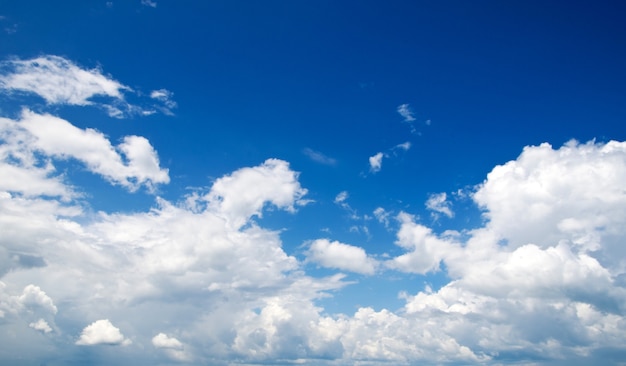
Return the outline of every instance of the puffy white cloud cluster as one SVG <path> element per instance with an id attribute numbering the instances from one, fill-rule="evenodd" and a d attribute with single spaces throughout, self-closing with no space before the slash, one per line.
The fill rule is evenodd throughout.
<path id="1" fill-rule="evenodd" d="M 179 206 L 163 200 L 151 212 L 128 214 L 102 214 L 94 222 L 83 224 L 58 214 L 59 205 L 49 205 L 47 209 L 15 215 L 11 224 L 26 235 L 6 248 L 45 258 L 45 266 L 24 268 L 5 274 L 6 283 L 17 284 L 37 281 L 38 286 L 26 285 L 21 295 L 5 297 L 2 309 L 16 322 L 27 306 L 41 311 L 21 325 L 54 337 L 53 327 L 63 328 L 58 315 L 70 310 L 75 321 L 88 324 L 77 337 L 76 345 L 125 345 L 139 355 L 148 343 L 170 360 L 178 362 L 235 358 L 255 362 L 342 360 L 339 362 L 466 363 L 505 360 L 509 357 L 560 359 L 592 357 L 603 349 L 621 350 L 626 334 L 625 308 L 626 291 L 617 278 L 623 274 L 619 247 L 611 245 L 621 233 L 624 208 L 610 204 L 624 196 L 621 172 L 626 166 L 626 144 L 613 142 L 606 144 L 570 144 L 557 150 L 543 146 L 526 148 L 520 158 L 502 167 L 544 178 L 537 187 L 552 187 L 551 166 L 529 168 L 527 154 L 545 153 L 555 165 L 566 164 L 573 153 L 586 156 L 575 166 L 557 176 L 566 185 L 536 197 L 553 202 L 570 201 L 578 185 L 576 177 L 562 177 L 567 172 L 586 171 L 585 184 L 602 186 L 584 203 L 589 191 L 580 189 L 575 210 L 557 210 L 563 217 L 546 216 L 538 223 L 525 216 L 514 222 L 532 232 L 534 225 L 556 240 L 518 243 L 527 232 L 495 216 L 524 212 L 520 205 L 534 206 L 534 200 L 489 209 L 494 194 L 501 196 L 524 189 L 496 167 L 475 193 L 475 200 L 486 208 L 487 225 L 469 232 L 466 242 L 447 236 L 440 236 L 408 214 L 400 213 L 396 244 L 406 253 L 386 260 L 375 260 L 358 247 L 322 238 L 309 243 L 306 260 L 325 267 L 371 275 L 381 268 L 421 274 L 445 269 L 452 280 L 436 291 L 429 288 L 415 294 L 403 294 L 407 304 L 397 312 L 361 307 L 353 314 L 325 314 L 315 300 L 346 285 L 341 274 L 323 279 L 305 275 L 301 262 L 283 251 L 278 233 L 261 228 L 253 220 L 269 204 L 291 211 L 305 195 L 288 163 L 273 159 L 255 167 L 241 169 L 217 180 L 207 195 L 195 195 Z M 603 219 L 604 227 L 578 226 L 573 231 L 564 230 L 561 222 L 596 220 L 601 209 L 597 204 L 607 205 L 614 215 Z M 613 174 L 606 176 L 603 169 L 608 151 Z M 124 334 L 106 318 L 114 318 L 124 325 Z M 582 234 L 595 239 L 594 245 L 580 240 Z M 7 229 L 7 213 L 2 214 L 2 230 Z M 40 223 L 37 231 L 30 227 L 33 220 Z M 544 220 L 553 220 L 553 227 L 547 227 Z M 104 317 L 90 324 L 88 319 Z M 19 199 L 8 195 L 6 201 Z"/>
<path id="2" fill-rule="evenodd" d="M 253 363 L 362 364 L 441 364 L 504 363 L 514 359 L 565 362 L 573 360 L 614 362 L 623 357 L 626 334 L 626 257 L 623 244 L 626 232 L 626 142 L 569 144 L 557 149 L 545 144 L 526 148 L 517 159 L 494 168 L 472 196 L 484 213 L 485 224 L 456 236 L 438 234 L 407 212 L 395 215 L 399 225 L 395 243 L 400 253 L 377 258 L 359 247 L 331 239 L 308 240 L 303 261 L 283 248 L 280 232 L 261 227 L 259 219 L 269 208 L 297 213 L 297 208 L 307 203 L 298 175 L 285 160 L 269 159 L 256 166 L 241 168 L 216 180 L 206 194 L 194 193 L 173 202 L 160 198 L 149 212 L 87 214 L 77 200 L 79 193 L 54 166 L 60 160 L 77 161 L 106 180 L 131 190 L 169 182 L 168 171 L 160 167 L 155 148 L 144 137 L 130 136 L 114 147 L 100 131 L 78 128 L 60 117 L 25 110 L 19 119 L 0 118 L 0 322 L 0 342 L 6 363 L 15 363 L 20 356 L 31 362 L 81 360 L 88 354 L 114 364 L 124 357 L 136 364 L 187 362 L 204 364 Z M 343 271 L 373 276 L 385 271 L 412 276 L 443 271 L 451 280 L 440 288 L 400 294 L 406 303 L 399 309 L 375 309 L 364 304 L 351 314 L 329 314 L 318 301 L 350 284 Z M 76 74 L 89 84 L 74 96 L 62 90 L 50 95 L 42 85 L 3 79 L 3 89 L 33 91 L 54 102 L 88 104 L 92 95 L 116 96 L 96 75 Z M 309 263 L 339 271 L 327 277 L 316 277 L 306 272 Z M 446 195 L 431 196 L 430 209 L 446 215 Z M 390 229 L 391 212 L 379 207 L 374 212 L 375 218 Z M 342 191 L 334 202 L 346 209 L 348 194 Z M 164 91 L 156 91 L 152 98 L 170 98 Z"/>

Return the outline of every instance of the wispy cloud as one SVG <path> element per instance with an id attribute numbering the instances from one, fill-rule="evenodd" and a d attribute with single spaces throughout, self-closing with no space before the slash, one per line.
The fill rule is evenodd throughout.
<path id="1" fill-rule="evenodd" d="M 402 104 L 397 107 L 397 112 L 403 117 L 405 122 L 411 122 L 415 121 L 414 113 L 411 109 L 409 103 L 404 103 L 406 104 Z"/>
<path id="2" fill-rule="evenodd" d="M 155 8 L 157 7 L 157 3 L 156 1 L 148 0 L 141 0 L 141 3 L 142 5 L 150 7 Z"/>
<path id="3" fill-rule="evenodd" d="M 146 115 L 154 113 L 155 108 L 163 113 L 171 115 L 171 110 L 176 107 L 176 102 L 172 100 L 173 93 L 165 89 L 155 90 L 149 95 L 153 99 L 159 101 L 160 105 L 153 105 L 148 108 L 126 102 L 125 93 L 140 95 L 131 88 L 104 74 L 100 68 L 85 69 L 62 57 L 53 55 L 47 55 L 27 60 L 13 59 L 7 60 L 0 63 L 0 90 L 13 94 L 20 93 L 37 95 L 43 98 L 48 105 L 66 105 L 85 106 L 92 105 L 104 109 L 111 118 L 123 118 L 136 115 Z"/>
<path id="4" fill-rule="evenodd" d="M 411 147 L 411 143 L 407 141 L 408 142 L 402 143 L 397 145 L 393 148 L 394 150 L 399 149 L 406 151 L 408 151 Z"/>
<path id="5" fill-rule="evenodd" d="M 444 191 L 443 193 L 431 194 L 425 204 L 427 209 L 433 211 L 433 215 L 442 214 L 450 218 L 454 216 L 454 212 L 451 209 L 451 203 L 447 199 L 447 195 Z"/>
<path id="6" fill-rule="evenodd" d="M 312 160 L 318 163 L 333 166 L 331 165 L 336 165 L 337 161 L 333 158 L 326 155 L 320 152 L 307 147 L 307 148 L 303 149 L 303 153 L 307 156 Z"/>
<path id="7" fill-rule="evenodd" d="M 169 115 L 173 115 L 172 109 L 177 108 L 177 103 L 173 99 L 173 92 L 166 89 L 157 89 L 159 90 L 154 90 L 150 93 L 150 97 L 155 100 L 159 101 L 162 105 L 155 105 L 155 108 L 161 110 L 164 114 Z"/>

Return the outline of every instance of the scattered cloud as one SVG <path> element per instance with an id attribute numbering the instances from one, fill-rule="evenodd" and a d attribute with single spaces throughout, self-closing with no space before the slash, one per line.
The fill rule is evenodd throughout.
<path id="1" fill-rule="evenodd" d="M 157 3 L 156 1 L 148 0 L 141 0 L 141 4 L 145 6 L 155 8 L 157 7 Z"/>
<path id="2" fill-rule="evenodd" d="M 122 91 L 131 89 L 130 88 L 102 74 L 101 70 L 97 69 L 88 70 L 82 69 L 70 61 L 58 56 L 43 56 L 28 60 L 15 59 L 2 62 L 1 66 L 3 71 L 0 77 L 0 88 L 9 91 L 19 91 L 37 94 L 46 100 L 50 104 L 86 105 L 93 104 L 89 99 L 95 96 L 105 96 L 116 99 L 123 99 Z"/>
<path id="3" fill-rule="evenodd" d="M 451 202 L 447 200 L 447 194 L 444 192 L 441 193 L 431 194 L 425 204 L 427 209 L 431 211 L 435 218 L 438 214 L 442 214 L 450 218 L 454 217 L 454 213 L 451 208 Z"/>
<path id="4" fill-rule="evenodd" d="M 378 152 L 378 153 L 370 157 L 369 158 L 370 170 L 372 173 L 376 173 L 380 171 L 382 167 L 382 160 L 384 156 L 383 152 Z"/>
<path id="5" fill-rule="evenodd" d="M 415 119 L 414 114 L 409 105 L 410 104 L 402 104 L 397 107 L 397 112 L 403 117 L 405 122 L 411 122 L 415 121 Z"/>
<path id="6" fill-rule="evenodd" d="M 135 93 L 131 88 L 104 74 L 100 68 L 88 69 L 82 68 L 71 61 L 62 57 L 53 55 L 46 55 L 27 60 L 13 59 L 5 60 L 0 63 L 0 90 L 13 94 L 20 93 L 37 95 L 44 99 L 48 105 L 66 105 L 85 106 L 90 105 L 102 108 L 113 118 L 124 118 L 137 115 L 148 115 L 154 113 L 154 108 L 168 115 L 173 114 L 171 110 L 176 107 L 176 103 L 171 99 L 173 94 L 165 89 L 156 90 L 151 93 L 151 97 L 161 103 L 149 109 L 126 102 L 125 93 Z"/>
<path id="7" fill-rule="evenodd" d="M 377 220 L 378 221 L 383 224 L 388 228 L 389 226 L 389 221 L 390 213 L 381 207 L 377 207 L 373 212 L 374 216 Z"/>
<path id="8" fill-rule="evenodd" d="M 407 141 L 407 142 L 396 145 L 393 149 L 393 150 L 400 149 L 406 151 L 408 151 L 410 149 L 411 145 L 411 143 Z"/>
<path id="9" fill-rule="evenodd" d="M 173 99 L 173 93 L 166 89 L 161 89 L 157 90 L 153 90 L 150 94 L 150 97 L 160 102 L 162 104 L 153 106 L 159 110 L 163 113 L 167 115 L 173 115 L 172 109 L 177 108 L 177 103 Z"/>
<path id="10" fill-rule="evenodd" d="M 338 204 L 342 204 L 345 203 L 345 202 L 349 196 L 349 194 L 347 191 L 343 191 L 338 194 L 337 195 L 334 200 L 334 203 Z"/>
<path id="11" fill-rule="evenodd" d="M 103 344 L 106 345 L 129 345 L 133 342 L 125 338 L 118 328 L 114 326 L 107 318 L 102 320 L 98 320 L 84 328 L 79 339 L 76 343 L 78 345 L 90 346 Z"/>
<path id="12" fill-rule="evenodd" d="M 77 163 L 106 180 L 131 190 L 168 183 L 168 170 L 161 168 L 155 148 L 145 137 L 127 136 L 116 146 L 98 130 L 78 128 L 62 118 L 25 109 L 16 119 L 0 118 L 0 267 L 0 316 L 4 330 L 0 336 L 4 348 L 35 361 L 50 359 L 75 346 L 127 346 L 123 353 L 135 361 L 155 362 L 156 357 L 203 364 L 237 362 L 242 363 L 387 364 L 506 363 L 523 353 L 522 359 L 566 363 L 571 360 L 593 361 L 600 352 L 623 353 L 626 336 L 625 246 L 626 228 L 626 142 L 582 143 L 572 141 L 557 149 L 547 144 L 526 147 L 516 159 L 495 167 L 468 197 L 481 209 L 485 220 L 481 227 L 439 234 L 405 211 L 397 214 L 396 251 L 378 261 L 361 247 L 328 238 L 309 241 L 302 261 L 287 251 L 279 230 L 266 229 L 257 218 L 272 209 L 294 213 L 308 201 L 297 172 L 284 160 L 268 159 L 256 166 L 240 168 L 215 180 L 207 193 L 194 192 L 175 201 L 157 197 L 152 208 L 133 212 L 93 212 L 81 206 L 80 198 L 66 175 L 57 171 L 58 162 Z M 319 300 L 350 284 L 342 272 L 319 278 L 307 272 L 307 263 L 338 271 L 372 275 L 385 271 L 394 275 L 439 273 L 449 281 L 434 291 L 431 287 L 399 294 L 404 303 L 396 309 L 361 307 L 343 313 L 329 314 Z M 95 74 L 78 79 L 94 89 L 79 86 L 74 96 L 62 90 L 38 90 L 45 84 L 13 89 L 11 78 L 2 77 L 4 91 L 37 93 L 50 103 L 90 105 L 97 96 L 121 100 L 114 93 L 130 92 L 122 86 L 108 93 L 102 85 L 90 81 Z M 431 194 L 425 206 L 436 214 L 453 215 L 446 193 Z M 373 211 L 374 218 L 388 227 L 391 214 L 380 206 Z M 357 215 L 348 204 L 349 192 L 341 191 L 333 202 Z M 154 100 L 168 101 L 172 95 L 158 89 Z M 369 166 L 380 168 L 384 155 L 381 151 Z M 411 145 L 400 144 L 391 149 L 407 150 Z M 76 324 L 89 324 L 77 335 Z M 368 227 L 352 226 L 361 233 Z M 145 352 L 151 343 L 155 352 Z"/>
<path id="13" fill-rule="evenodd" d="M 329 157 L 322 153 L 309 148 L 305 148 L 302 152 L 312 160 L 318 163 L 331 166 L 336 165 L 337 162 L 336 159 Z"/>
<path id="14" fill-rule="evenodd" d="M 317 239 L 311 243 L 307 252 L 307 260 L 324 267 L 331 268 L 363 274 L 371 275 L 375 273 L 377 265 L 377 261 L 367 255 L 364 249 L 354 246 L 336 241 L 330 241 L 327 239 Z"/>

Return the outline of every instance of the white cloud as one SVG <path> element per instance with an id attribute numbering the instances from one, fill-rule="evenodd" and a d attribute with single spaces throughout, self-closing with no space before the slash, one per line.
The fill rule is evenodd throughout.
<path id="1" fill-rule="evenodd" d="M 382 161 L 384 154 L 380 152 L 376 154 L 370 157 L 369 156 L 370 171 L 374 173 L 375 173 L 381 170 L 382 166 Z"/>
<path id="2" fill-rule="evenodd" d="M 181 361 L 187 361 L 191 360 L 190 355 L 185 351 L 184 346 L 179 340 L 173 337 L 170 337 L 163 333 L 160 333 L 152 338 L 152 343 L 155 348 L 162 349 L 167 354 L 170 359 Z"/>
<path id="3" fill-rule="evenodd" d="M 165 333 L 160 333 L 152 338 L 152 344 L 157 348 L 163 348 L 180 350 L 183 349 L 183 345 L 180 341 L 173 337 L 168 337 Z"/>
<path id="4" fill-rule="evenodd" d="M 336 165 L 337 162 L 336 159 L 329 157 L 322 153 L 309 148 L 305 148 L 302 152 L 312 160 L 318 163 L 326 165 Z"/>
<path id="5" fill-rule="evenodd" d="M 339 204 L 345 203 L 345 202 L 349 196 L 349 194 L 347 191 L 343 191 L 338 194 L 337 195 L 334 200 L 334 203 Z"/>
<path id="6" fill-rule="evenodd" d="M 324 267 L 338 269 L 368 275 L 374 274 L 377 266 L 376 260 L 368 256 L 363 248 L 354 246 L 326 239 L 317 239 L 311 243 L 307 252 L 307 259 Z"/>
<path id="7" fill-rule="evenodd" d="M 397 107 L 397 112 L 403 117 L 405 122 L 411 122 L 415 121 L 415 118 L 413 112 L 410 107 L 409 104 L 402 104 Z"/>
<path id="8" fill-rule="evenodd" d="M 390 213 L 381 207 L 377 207 L 373 212 L 374 216 L 379 222 L 384 224 L 386 228 L 387 227 L 389 226 L 389 219 Z"/>
<path id="9" fill-rule="evenodd" d="M 388 269 L 420 274 L 444 270 L 450 281 L 437 290 L 427 289 L 401 295 L 406 305 L 396 310 L 361 307 L 352 314 L 328 314 L 318 300 L 347 284 L 341 275 L 318 279 L 305 274 L 305 267 L 283 247 L 279 232 L 260 228 L 252 219 L 270 205 L 292 211 L 305 193 L 287 162 L 273 160 L 217 179 L 209 194 L 183 197 L 180 204 L 162 199 L 148 212 L 98 214 L 87 216 L 52 198 L 0 194 L 0 265 L 11 261 L 16 252 L 43 260 L 43 266 L 6 271 L 0 284 L 0 312 L 4 329 L 0 341 L 11 346 L 38 338 L 54 339 L 49 343 L 26 342 L 31 349 L 52 355 L 69 341 L 58 335 L 106 315 L 118 323 L 136 344 L 151 345 L 159 349 L 148 356 L 142 347 L 126 347 L 124 354 L 154 363 L 158 357 L 205 363 L 236 359 L 241 363 L 304 362 L 319 364 L 391 363 L 395 364 L 506 363 L 512 353 L 528 360 L 588 360 L 593 364 L 595 353 L 608 349 L 621 352 L 626 333 L 623 242 L 626 219 L 623 188 L 626 154 L 623 143 L 612 142 L 605 144 L 570 144 L 557 150 L 544 146 L 526 148 L 519 158 L 493 170 L 473 197 L 485 209 L 486 225 L 455 236 L 438 234 L 407 213 L 400 213 L 396 244 L 402 253 L 383 263 Z M 358 273 L 380 270 L 364 249 L 325 238 L 312 243 L 307 254 L 309 262 Z M 86 327 L 77 344 L 122 344 L 131 342 L 107 320 L 101 320 Z M 45 336 L 31 330 L 41 318 L 54 330 Z M 552 203 L 539 221 L 525 216 L 532 212 L 543 212 L 538 202 Z M 388 211 L 376 209 L 373 215 L 384 222 Z M 346 203 L 347 193 L 336 196 L 338 203 Z M 50 320 L 58 303 L 56 324 Z M 546 234 L 535 239 L 534 229 Z M 20 342 L 11 341 L 10 330 Z"/>
<path id="10" fill-rule="evenodd" d="M 400 149 L 406 151 L 408 151 L 410 149 L 411 145 L 411 143 L 407 141 L 407 142 L 402 143 L 395 146 L 394 149 Z"/>
<path id="11" fill-rule="evenodd" d="M 298 174 L 290 169 L 287 162 L 276 159 L 268 159 L 262 165 L 252 168 L 242 168 L 229 175 L 216 180 L 206 198 L 219 213 L 223 215 L 235 227 L 239 227 L 252 216 L 261 217 L 263 205 L 270 203 L 279 208 L 294 212 L 296 205 L 302 205 L 306 203 L 302 198 L 308 191 L 302 188 L 297 180 Z"/>
<path id="12" fill-rule="evenodd" d="M 29 323 L 29 327 L 33 328 L 33 329 L 41 331 L 45 333 L 49 333 L 52 332 L 52 328 L 49 325 L 45 320 L 40 318 L 40 319 L 35 322 Z"/>
<path id="13" fill-rule="evenodd" d="M 45 168 L 40 168 L 34 155 L 35 151 L 42 153 L 46 156 L 61 159 L 73 158 L 83 162 L 90 171 L 99 174 L 112 183 L 120 185 L 132 191 L 143 185 L 152 190 L 157 184 L 169 182 L 168 170 L 159 167 L 159 161 L 155 150 L 145 138 L 138 136 L 126 136 L 120 145 L 113 147 L 108 139 L 101 133 L 92 129 L 79 129 L 63 119 L 46 114 L 38 114 L 24 109 L 20 121 L 2 120 L 0 127 L 5 129 L 7 136 L 15 137 L 17 132 L 20 137 L 3 146 L 4 158 L 0 170 L 12 171 L 25 179 L 27 192 L 34 194 L 39 193 L 66 196 L 70 196 L 69 190 L 63 186 L 58 178 L 45 179 L 54 170 L 49 159 Z M 10 190 L 18 189 L 10 182 L 5 187 Z M 21 164 L 11 164 L 17 155 Z"/>
<path id="14" fill-rule="evenodd" d="M 173 99 L 173 92 L 166 89 L 157 89 L 159 90 L 154 90 L 150 93 L 150 97 L 160 102 L 162 104 L 154 107 L 160 110 L 167 115 L 173 115 L 172 109 L 177 108 L 177 103 Z M 152 113 L 147 112 L 148 115 Z"/>
<path id="15" fill-rule="evenodd" d="M 451 203 L 447 199 L 447 195 L 444 191 L 443 193 L 431 194 L 425 204 L 428 210 L 432 210 L 434 214 L 438 213 L 443 214 L 450 218 L 454 216 L 454 212 L 450 209 Z"/>
<path id="16" fill-rule="evenodd" d="M 89 346 L 102 344 L 109 345 L 128 345 L 132 343 L 129 339 L 126 339 L 119 329 L 112 324 L 108 319 L 101 319 L 103 320 L 98 320 L 87 326 L 83 330 L 79 339 L 76 343 L 78 345 L 82 345 Z"/>
<path id="17" fill-rule="evenodd" d="M 92 105 L 104 109 L 111 118 L 123 118 L 136 115 L 149 115 L 155 113 L 155 109 L 169 115 L 173 114 L 171 110 L 176 107 L 176 103 L 172 99 L 173 93 L 165 89 L 155 90 L 150 94 L 151 98 L 160 102 L 149 109 L 127 102 L 124 93 L 135 93 L 131 88 L 104 74 L 99 68 L 89 69 L 82 68 L 71 61 L 60 56 L 47 55 L 27 60 L 13 59 L 0 62 L 0 90 L 10 93 L 22 93 L 39 95 L 50 105 L 60 104 L 82 106 Z"/>
<path id="18" fill-rule="evenodd" d="M 88 105 L 93 103 L 89 99 L 95 96 L 106 96 L 117 99 L 123 99 L 122 91 L 130 88 L 102 74 L 101 70 L 97 69 L 87 70 L 80 68 L 70 61 L 61 57 L 48 55 L 28 60 L 11 60 L 1 63 L 2 68 L 11 72 L 0 75 L 0 88 L 10 91 L 20 91 L 38 94 L 50 104 Z"/>
<path id="19" fill-rule="evenodd" d="M 24 306 L 38 306 L 47 311 L 53 314 L 57 314 L 57 308 L 54 304 L 53 300 L 43 291 L 37 286 L 31 284 L 25 287 L 22 294 L 18 299 L 19 303 Z"/>
<path id="20" fill-rule="evenodd" d="M 496 167 L 489 173 L 486 180 L 478 189 L 473 197 L 477 204 L 485 210 L 485 217 L 489 220 L 488 227 L 500 236 L 506 239 L 512 248 L 533 242 L 543 248 L 553 245 L 561 240 L 565 240 L 579 250 L 588 251 L 599 251 L 603 260 L 626 269 L 626 262 L 616 258 L 626 258 L 626 250 L 618 243 L 626 232 L 626 226 L 617 223 L 626 222 L 626 195 L 623 189 L 623 183 L 626 179 L 626 143 L 613 141 L 603 144 L 590 143 L 582 144 L 572 141 L 556 150 L 547 144 L 525 148 L 518 159 Z"/>
<path id="21" fill-rule="evenodd" d="M 158 7 L 156 1 L 148 0 L 141 0 L 141 3 L 142 5 L 154 8 Z"/>

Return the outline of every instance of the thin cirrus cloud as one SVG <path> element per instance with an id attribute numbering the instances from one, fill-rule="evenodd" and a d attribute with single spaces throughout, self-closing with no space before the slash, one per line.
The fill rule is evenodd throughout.
<path id="1" fill-rule="evenodd" d="M 326 165 L 332 166 L 337 164 L 337 160 L 324 154 L 318 151 L 314 150 L 310 148 L 305 148 L 304 150 L 303 148 L 303 153 L 313 161 L 314 161 L 321 164 Z"/>

